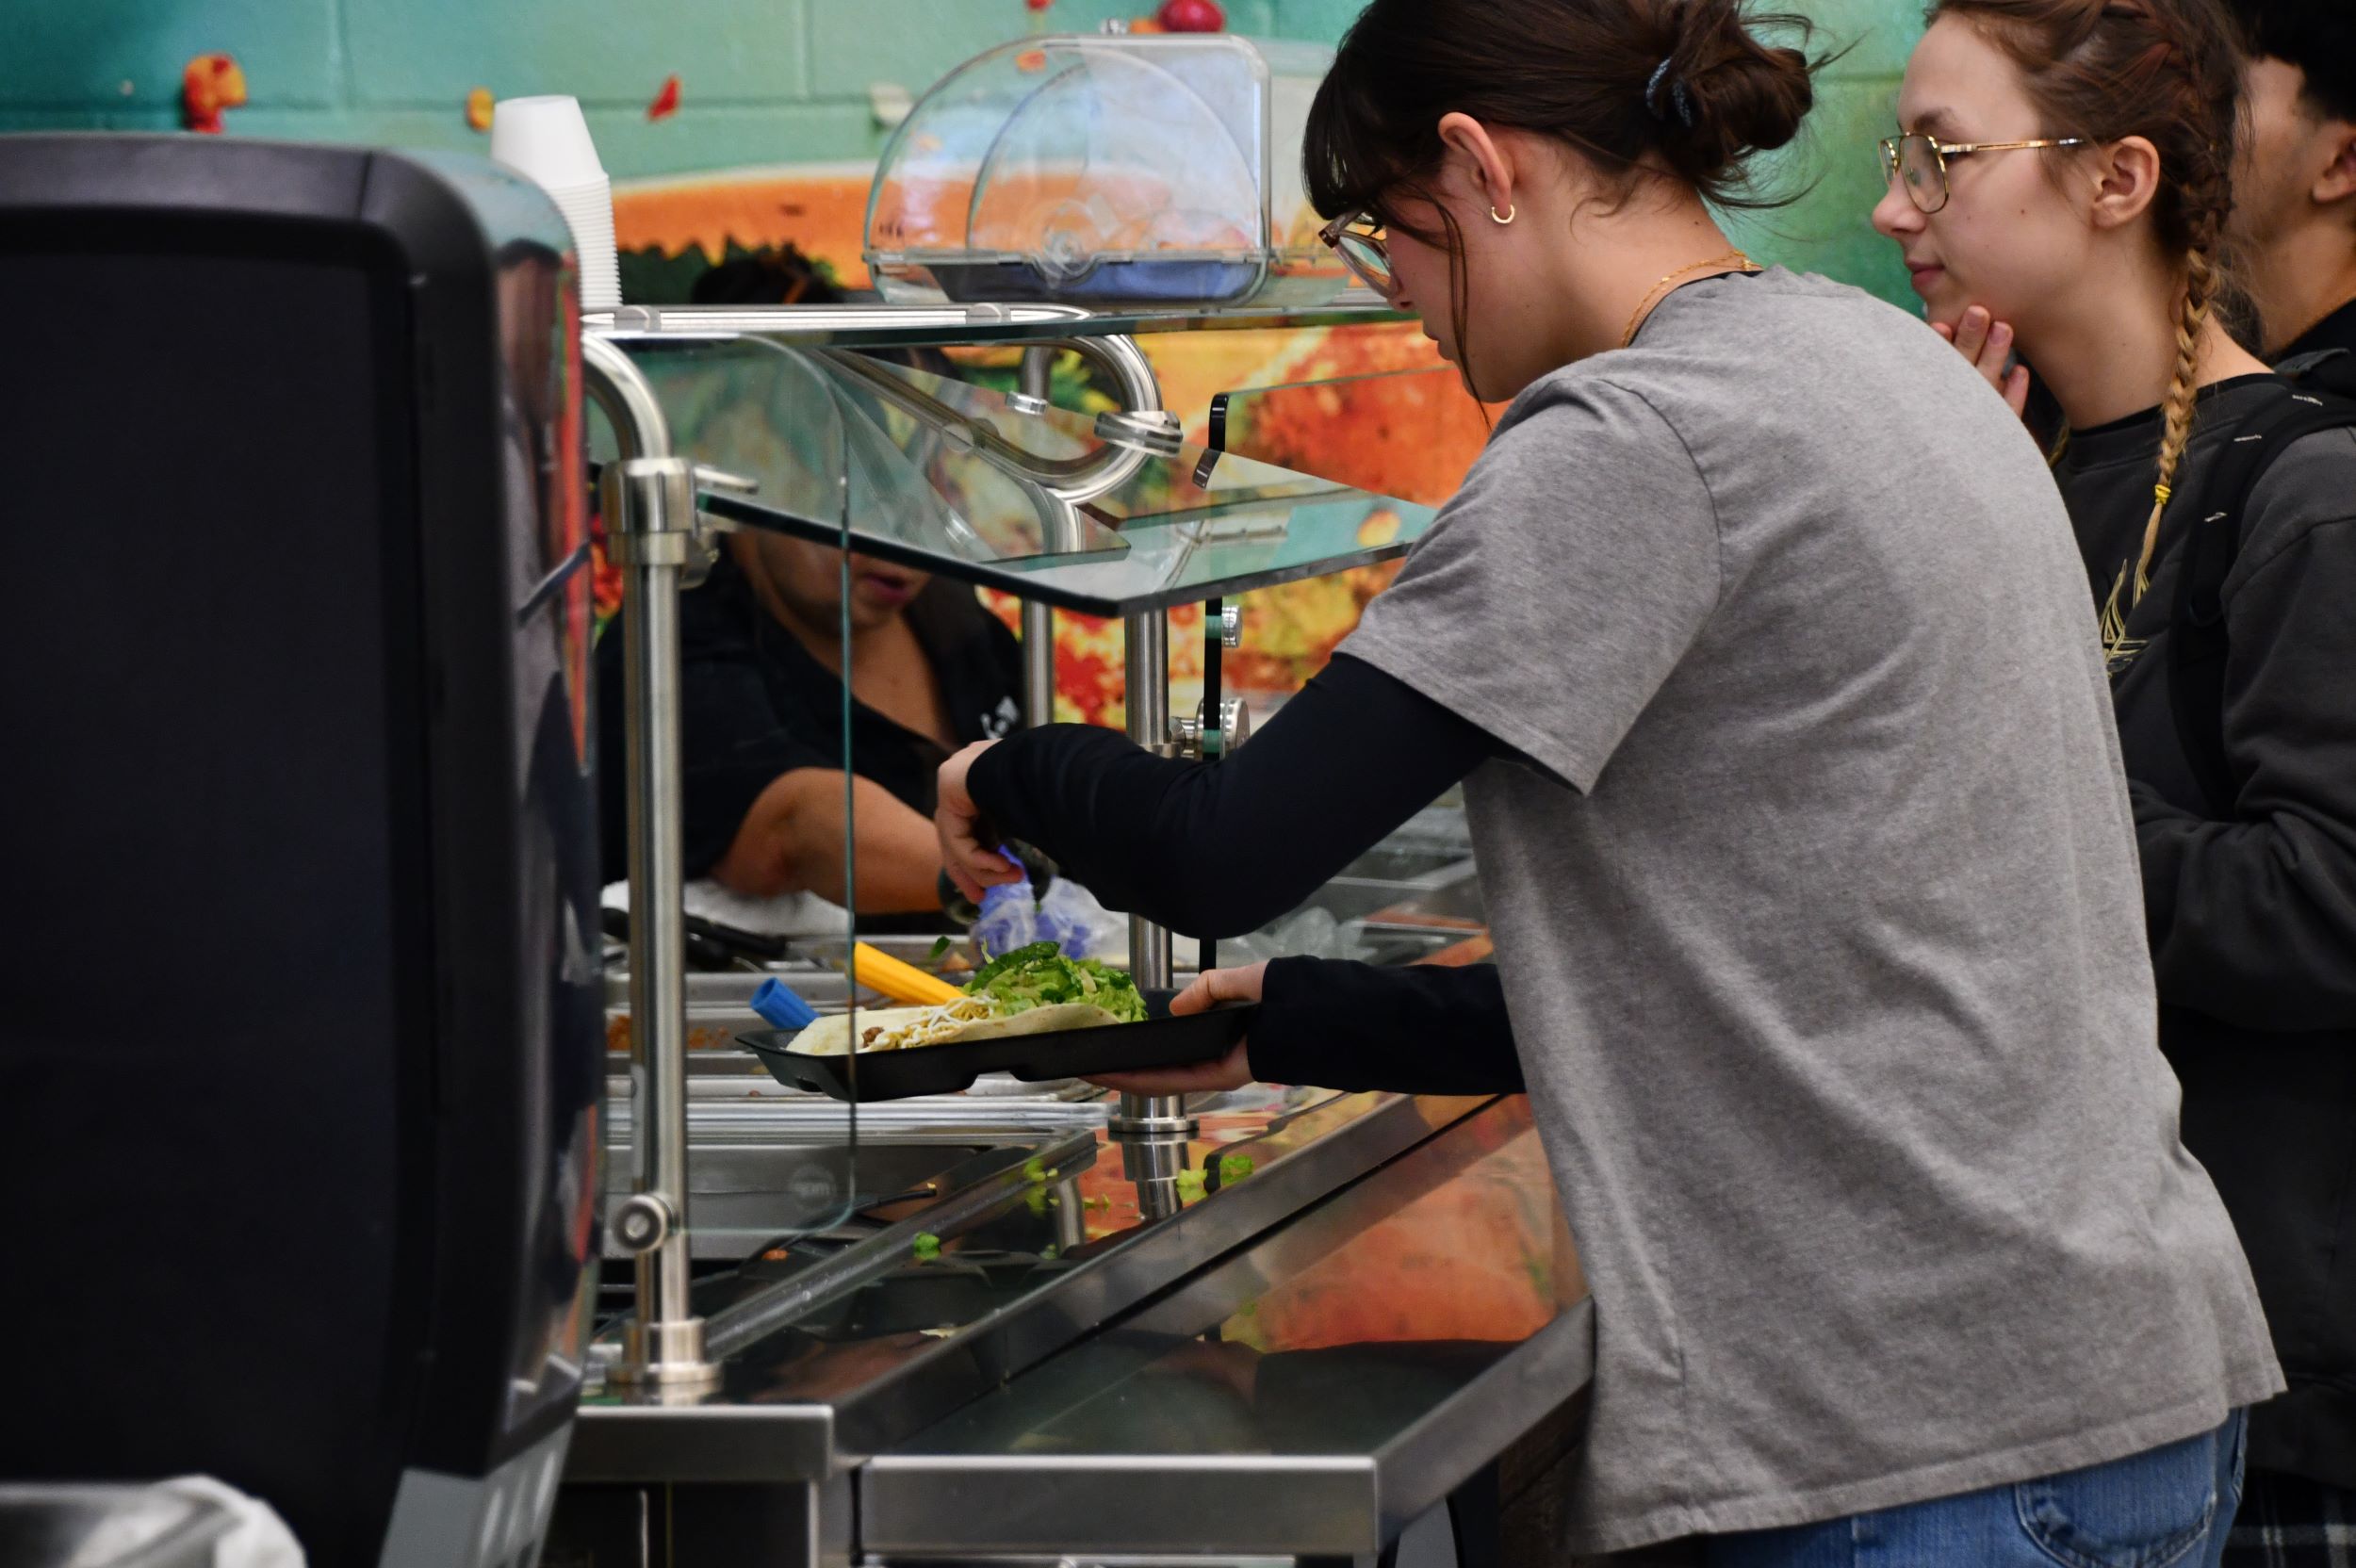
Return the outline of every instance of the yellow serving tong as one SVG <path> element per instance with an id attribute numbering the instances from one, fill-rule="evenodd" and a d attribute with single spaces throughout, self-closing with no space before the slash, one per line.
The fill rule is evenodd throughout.
<path id="1" fill-rule="evenodd" d="M 896 1002 L 910 1004 L 935 1004 L 954 1000 L 964 994 L 958 987 L 883 953 L 866 942 L 856 942 L 853 947 L 849 974 L 854 983 L 870 988 Z"/>

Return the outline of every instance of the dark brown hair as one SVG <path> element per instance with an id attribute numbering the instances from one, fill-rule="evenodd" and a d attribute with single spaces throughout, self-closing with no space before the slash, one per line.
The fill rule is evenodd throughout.
<path id="1" fill-rule="evenodd" d="M 2233 10 L 2242 26 L 2250 55 L 2279 59 L 2299 69 L 2304 77 L 2303 96 L 2318 115 L 2356 122 L 2356 10 L 2341 0 L 2233 0 Z"/>
<path id="2" fill-rule="evenodd" d="M 1455 336 L 1464 344 L 1468 291 L 1462 237 L 1452 216 L 1435 202 L 1444 234 L 1425 234 L 1399 222 L 1386 204 L 1402 196 L 1430 198 L 1425 183 L 1444 159 L 1437 123 L 1448 112 L 1462 112 L 1485 124 L 1546 134 L 1572 147 L 1628 191 L 1656 167 L 1722 207 L 1766 207 L 1783 203 L 1756 189 L 1746 172 L 1750 155 L 1792 142 L 1813 101 L 1812 62 L 1800 47 L 1765 43 L 1752 28 L 1768 28 L 1805 46 L 1812 29 L 1801 16 L 1749 15 L 1745 0 L 1372 0 L 1347 33 L 1311 110 L 1304 145 L 1304 174 L 1309 200 L 1326 218 L 1362 209 L 1451 253 Z"/>
<path id="3" fill-rule="evenodd" d="M 2125 613 L 2147 587 L 2160 527 L 2195 415 L 2200 336 L 2226 289 L 2225 234 L 2233 204 L 2232 174 L 2240 127 L 2242 77 L 2235 28 L 2216 0 L 1935 0 L 1928 17 L 1955 16 L 1970 22 L 2018 67 L 2027 95 L 2044 122 L 2037 134 L 2105 142 L 2140 135 L 2158 150 L 2162 177 L 2151 209 L 2160 243 L 2181 257 L 2185 280 L 2176 306 L 2177 364 L 2163 404 L 2164 432 L 2152 504 L 2138 560 L 2115 587 L 2103 613 L 2105 641 L 2115 656 L 2123 648 Z"/>

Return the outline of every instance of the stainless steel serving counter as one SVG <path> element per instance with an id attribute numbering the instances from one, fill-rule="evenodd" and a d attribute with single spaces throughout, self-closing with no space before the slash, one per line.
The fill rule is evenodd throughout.
<path id="1" fill-rule="evenodd" d="M 866 1463 L 857 1475 L 863 1549 L 889 1556 L 1248 1554 L 1348 1558 L 1375 1554 L 1585 1386 L 1592 1370 L 1592 1309 L 1566 1242 L 1530 1201 L 1532 1170 L 1545 1179 L 1524 1101 L 1501 1101 L 1272 1232 L 1197 1278 Z M 1493 1295 L 1498 1263 L 1528 1271 L 1521 1290 Z M 1074 1508 L 1081 1497 L 1118 1504 Z"/>
<path id="2" fill-rule="evenodd" d="M 741 1561 L 757 1541 L 762 1560 L 802 1563 L 995 1558 L 1368 1559 L 1518 1439 L 1579 1401 L 1591 1366 L 1591 1310 L 1524 1101 L 1263 1091 L 1197 1107 L 1203 1130 L 1188 1159 L 1203 1184 L 1175 1216 L 1143 1220 L 1115 1158 L 1096 1158 L 1067 1123 L 1055 1165 L 1023 1187 L 1004 1153 L 984 1181 L 870 1216 L 873 1231 L 780 1247 L 775 1281 L 732 1276 L 699 1285 L 696 1310 L 721 1333 L 764 1293 L 800 1288 L 791 1316 L 725 1355 L 722 1381 L 710 1391 L 599 1388 L 581 1411 L 548 1562 L 553 1567 Z M 911 1256 L 908 1233 L 940 1226 L 939 1257 Z M 952 1228 L 937 1217 L 961 1189 L 969 1221 Z"/>
<path id="3" fill-rule="evenodd" d="M 973 561 L 955 541 L 865 534 L 891 509 L 859 498 L 837 526 L 792 511 L 793 484 L 752 503 L 760 476 L 680 455 L 647 369 L 683 348 L 1068 341 L 1116 375 L 1133 425 L 1165 433 L 1159 387 L 1129 332 L 1305 323 L 1310 318 L 977 306 L 948 310 L 615 310 L 583 335 L 585 383 L 617 435 L 602 495 L 624 589 L 631 906 L 627 1016 L 609 1016 L 609 1040 L 630 1093 L 628 1195 L 612 1213 L 613 1238 L 635 1262 L 630 1311 L 601 1331 L 546 1560 L 551 1568 L 1017 1559 L 1085 1549 L 1095 1561 L 1372 1560 L 1417 1515 L 1535 1429 L 1574 1431 L 1592 1331 L 1583 1286 L 1522 1101 L 1257 1090 L 1203 1104 L 1125 1099 L 1106 1120 L 1100 1102 L 966 1096 L 952 1106 L 860 1119 L 761 1088 L 728 1047 L 745 1004 L 689 985 L 680 873 L 676 614 L 680 573 L 719 520 L 922 562 L 957 580 L 998 581 L 1025 599 L 1127 616 L 1130 738 L 1157 751 L 1171 745 L 1163 606 L 1362 564 L 1406 547 L 1405 505 L 1317 484 L 1238 489 L 1219 513 L 1267 505 L 1270 519 L 1226 539 L 1138 529 L 1170 549 L 1121 551 L 1124 572 Z M 1393 957 L 1467 962 L 1483 948 L 1472 867 L 1454 830 L 1353 865 L 1322 920 L 1356 926 Z M 1132 482 L 1149 446 L 1095 436 L 1088 486 L 1034 486 L 1015 537 L 1053 545 L 1079 503 Z M 1132 919 L 1130 969 L 1142 988 L 1170 982 L 1169 933 Z M 938 384 L 922 420 L 941 437 L 973 439 L 972 395 Z M 1370 539 L 1348 507 L 1391 509 L 1394 529 Z M 1209 450 L 1173 468 L 1171 483 L 1205 486 Z M 801 955 L 802 978 L 824 993 L 823 956 Z M 1006 402 L 988 418 L 1045 418 Z M 1381 318 L 1344 309 L 1323 324 Z"/>

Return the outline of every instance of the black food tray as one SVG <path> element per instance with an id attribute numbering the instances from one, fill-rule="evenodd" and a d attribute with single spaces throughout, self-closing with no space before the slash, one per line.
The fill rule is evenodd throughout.
<path id="1" fill-rule="evenodd" d="M 1174 1018 L 1166 1012 L 1170 992 L 1147 993 L 1149 1017 L 1142 1021 L 859 1054 L 855 1095 L 849 1055 L 809 1055 L 791 1049 L 798 1031 L 766 1030 L 739 1035 L 738 1041 L 755 1054 L 774 1078 L 785 1086 L 859 1103 L 952 1093 L 968 1088 L 984 1073 L 1002 1072 L 1031 1082 L 1198 1064 L 1221 1058 L 1244 1037 L 1257 1003 L 1223 1002 L 1203 1012 Z"/>

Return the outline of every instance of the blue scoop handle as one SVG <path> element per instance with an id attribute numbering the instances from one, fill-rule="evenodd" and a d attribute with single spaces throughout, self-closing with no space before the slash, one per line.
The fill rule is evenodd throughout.
<path id="1" fill-rule="evenodd" d="M 751 998 L 749 1006 L 763 1020 L 778 1029 L 801 1029 L 816 1021 L 819 1015 L 810 1004 L 776 978 L 772 977 L 763 980 Z"/>

